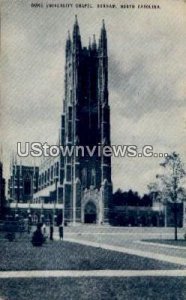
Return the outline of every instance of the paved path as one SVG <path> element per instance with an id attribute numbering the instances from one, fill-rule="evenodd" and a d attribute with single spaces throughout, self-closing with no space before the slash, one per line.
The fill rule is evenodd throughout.
<path id="1" fill-rule="evenodd" d="M 161 277 L 186 277 L 186 270 L 93 270 L 83 271 L 55 270 L 37 271 L 39 270 L 35 271 L 6 271 L 0 272 L 0 279 L 13 278 L 39 278 L 62 277 L 70 277 L 74 278 L 85 277 Z"/>
<path id="2" fill-rule="evenodd" d="M 152 252 L 148 252 L 148 251 L 129 248 L 118 246 L 101 243 L 102 242 L 99 243 L 86 240 L 68 238 L 64 239 L 67 241 L 81 244 L 95 247 L 99 247 L 105 249 L 113 251 L 117 251 L 123 253 L 132 254 L 130 255 L 135 255 L 148 258 L 154 259 L 171 263 L 179 264 L 185 266 L 186 266 L 186 258 L 173 256 L 163 254 Z"/>
<path id="3" fill-rule="evenodd" d="M 154 242 L 138 241 L 135 242 L 138 243 L 146 245 L 154 246 L 157 247 L 155 246 L 166 248 L 173 249 L 177 249 L 181 250 L 186 251 L 186 247 L 184 246 L 178 246 L 169 244 L 165 244 Z"/>
<path id="4" fill-rule="evenodd" d="M 171 245 L 168 247 L 164 247 L 164 244 L 151 243 L 149 242 L 153 242 L 153 240 L 147 238 L 144 233 L 140 237 L 140 233 L 138 237 L 137 234 L 131 233 L 129 236 L 129 233 L 123 234 L 115 232 L 116 233 L 111 235 L 105 234 L 91 234 L 93 233 L 86 234 L 82 233 L 70 234 L 69 232 L 65 232 L 65 239 L 81 240 L 98 243 L 99 244 L 105 244 L 118 247 L 123 247 L 128 249 L 139 250 L 152 253 L 175 257 L 175 261 L 177 257 L 186 259 L 186 247 L 181 247 L 173 245 Z M 143 240 L 150 240 L 146 243 L 143 243 Z"/>

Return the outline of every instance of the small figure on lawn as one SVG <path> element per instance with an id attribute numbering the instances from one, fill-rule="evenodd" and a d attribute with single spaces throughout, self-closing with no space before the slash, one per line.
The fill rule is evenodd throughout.
<path id="1" fill-rule="evenodd" d="M 45 238 L 44 235 L 43 235 L 41 230 L 42 224 L 38 223 L 40 224 L 37 224 L 37 228 L 36 230 L 33 234 L 32 239 L 32 245 L 35 246 L 43 246 L 41 245 L 45 242 Z"/>
<path id="2" fill-rule="evenodd" d="M 53 236 L 54 228 L 52 222 L 50 225 L 50 240 L 53 241 Z"/>
<path id="3" fill-rule="evenodd" d="M 60 240 L 63 240 L 63 224 L 60 224 L 59 227 L 59 236 Z"/>
<path id="4" fill-rule="evenodd" d="M 46 237 L 47 237 L 46 224 L 44 222 L 42 225 L 42 232 L 45 238 Z"/>

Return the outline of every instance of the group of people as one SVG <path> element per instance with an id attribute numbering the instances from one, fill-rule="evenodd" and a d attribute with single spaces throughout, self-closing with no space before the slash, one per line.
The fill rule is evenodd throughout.
<path id="1" fill-rule="evenodd" d="M 45 241 L 46 241 L 48 237 L 47 232 L 47 225 L 46 227 L 45 223 L 39 223 L 37 224 L 37 228 L 34 232 L 32 237 L 32 241 L 33 246 L 42 246 Z M 49 238 L 52 242 L 53 240 L 54 228 L 53 224 L 50 224 L 49 231 Z M 63 240 L 63 224 L 59 225 L 59 239 L 62 240 Z"/>

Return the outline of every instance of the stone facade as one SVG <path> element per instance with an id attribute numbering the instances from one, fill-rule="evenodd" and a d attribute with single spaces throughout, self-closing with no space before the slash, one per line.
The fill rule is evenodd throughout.
<path id="1" fill-rule="evenodd" d="M 65 86 L 65 90 L 61 128 L 61 144 L 69 147 L 84 146 L 95 147 L 110 145 L 110 109 L 108 101 L 108 67 L 107 44 L 107 37 L 104 20 L 102 26 L 98 45 L 96 44 L 95 35 L 87 48 L 82 46 L 79 26 L 76 18 L 71 39 L 69 34 L 66 44 Z M 85 151 L 84 156 L 70 155 L 65 157 L 61 157 L 60 165 L 61 183 L 63 183 L 64 217 L 66 221 L 72 223 L 90 221 L 97 223 L 108 222 L 108 217 L 109 207 L 112 195 L 111 168 L 111 159 L 98 154 L 98 150 L 92 157 Z M 93 219 L 93 215 L 86 210 L 86 204 L 89 202 L 95 205 L 95 219 Z"/>
<path id="2" fill-rule="evenodd" d="M 111 158 L 104 156 L 97 150 L 104 146 L 110 145 L 110 109 L 108 101 L 108 67 L 107 44 L 107 35 L 104 22 L 103 20 L 98 46 L 96 43 L 95 35 L 87 48 L 82 46 L 79 26 L 76 18 L 71 39 L 70 32 L 66 42 L 66 56 L 64 86 L 65 90 L 61 120 L 59 144 L 65 147 L 84 147 L 88 146 L 91 148 L 96 147 L 95 154 L 91 155 L 85 151 L 83 155 L 77 155 L 75 150 L 72 155 L 64 155 L 60 154 L 60 157 L 45 159 L 39 168 L 29 167 L 14 164 L 12 167 L 11 176 L 9 183 L 9 197 L 19 202 L 24 202 L 29 201 L 36 204 L 43 203 L 47 203 L 60 204 L 63 208 L 63 218 L 66 223 L 96 223 L 100 224 L 108 222 L 110 205 L 112 196 L 111 167 Z M 24 189 L 24 182 L 25 178 L 30 178 L 30 182 L 31 193 L 27 195 Z"/>
<path id="3" fill-rule="evenodd" d="M 38 183 L 39 169 L 38 167 L 30 166 L 24 166 L 15 162 L 13 162 L 11 166 L 10 174 L 10 178 L 8 184 L 9 201 L 15 201 L 18 203 L 24 203 L 31 202 L 33 198 L 34 193 L 36 193 L 38 189 Z"/>
<path id="4" fill-rule="evenodd" d="M 5 208 L 5 178 L 3 176 L 3 165 L 1 161 L 0 162 L 0 218 L 3 217 L 4 212 Z"/>

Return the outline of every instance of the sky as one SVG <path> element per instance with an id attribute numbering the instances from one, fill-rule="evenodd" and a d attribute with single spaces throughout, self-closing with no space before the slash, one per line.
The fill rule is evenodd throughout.
<path id="1" fill-rule="evenodd" d="M 186 149 L 185 145 L 186 135 L 186 10 L 186 2 L 179 0 L 155 1 L 154 4 L 160 4 L 161 9 L 138 9 L 136 5 L 146 3 L 142 1 L 111 1 L 117 5 L 116 9 L 106 8 L 101 10 L 96 7 L 96 3 L 109 3 L 105 1 L 87 1 L 94 7 L 87 9 L 75 8 L 75 3 L 85 3 L 85 1 L 42 0 L 38 1 L 23 0 L 1 0 L 1 17 L 2 21 L 1 36 L 2 60 L 2 87 L 0 107 L 1 114 L 0 119 L 0 142 L 3 147 L 4 174 L 7 179 L 9 175 L 9 165 L 12 151 L 16 152 L 18 142 L 46 142 L 53 144 L 57 143 L 64 92 L 65 44 L 68 30 L 72 31 L 75 15 L 77 14 L 83 46 L 87 46 L 89 38 L 95 33 L 98 39 L 102 21 L 104 18 L 107 31 L 108 41 L 109 73 L 109 102 L 111 110 L 111 143 L 117 145 L 136 145 L 140 147 L 144 145 L 152 145 L 157 152 L 170 153 L 174 151 L 179 152 L 186 166 Z M 118 188 L 125 190 L 131 189 L 136 190 L 141 194 L 147 192 L 147 185 L 155 180 L 156 174 L 160 172 L 160 163 L 163 158 L 116 158 L 112 157 L 112 178 L 114 190 Z M 73 3 L 73 8 L 46 8 L 46 3 L 59 3 L 66 4 Z M 129 5 L 134 2 L 136 9 L 120 9 L 120 3 Z M 39 2 L 44 4 L 44 8 L 31 8 L 31 2 Z M 33 159 L 29 158 L 22 163 L 33 163 Z"/>

